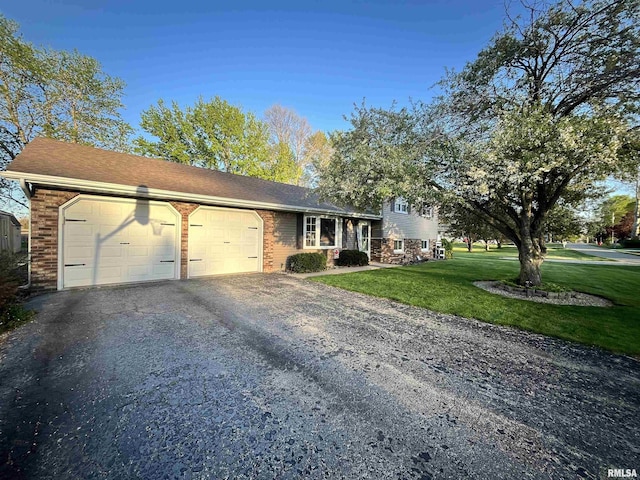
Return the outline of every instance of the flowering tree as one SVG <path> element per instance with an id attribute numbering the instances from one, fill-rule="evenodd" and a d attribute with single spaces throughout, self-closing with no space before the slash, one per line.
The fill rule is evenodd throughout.
<path id="1" fill-rule="evenodd" d="M 572 204 L 584 198 L 595 183 L 616 171 L 631 115 L 637 111 L 640 91 L 640 4 L 635 0 L 594 0 L 576 4 L 566 0 L 545 10 L 525 4 L 526 18 L 510 19 L 507 25 L 478 56 L 458 74 L 450 73 L 441 83 L 445 94 L 429 106 L 419 103 L 410 108 L 384 110 L 359 105 L 351 116 L 352 130 L 333 134 L 335 152 L 331 166 L 323 171 L 322 192 L 356 205 L 366 201 L 373 207 L 392 195 L 402 195 L 416 202 L 437 200 L 465 204 L 487 223 L 513 241 L 519 250 L 520 283 L 541 284 L 540 266 L 544 255 L 543 233 L 547 216 L 557 203 Z"/>

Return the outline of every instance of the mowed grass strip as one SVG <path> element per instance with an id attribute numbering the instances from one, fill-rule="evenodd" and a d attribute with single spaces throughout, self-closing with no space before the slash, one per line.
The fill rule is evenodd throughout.
<path id="1" fill-rule="evenodd" d="M 462 243 L 456 243 L 454 246 L 454 253 L 465 253 L 478 254 L 486 256 L 491 256 L 495 258 L 504 257 L 518 257 L 518 251 L 516 247 L 512 245 L 505 245 L 499 249 L 494 245 L 490 245 L 489 250 L 486 252 L 484 244 L 478 243 L 473 244 L 472 252 L 468 252 L 466 246 Z M 579 251 L 564 248 L 558 244 L 549 244 L 547 248 L 546 258 L 552 260 L 569 260 L 592 261 L 612 261 L 612 259 L 605 258 L 587 254 Z"/>
<path id="2" fill-rule="evenodd" d="M 502 325 L 508 325 L 539 333 L 585 344 L 598 346 L 614 352 L 640 356 L 640 267 L 554 263 L 545 263 L 542 267 L 543 282 L 550 282 L 565 286 L 573 290 L 601 296 L 610 299 L 615 305 L 609 308 L 553 305 L 508 298 L 489 293 L 473 285 L 477 280 L 509 280 L 518 276 L 519 264 L 511 260 L 502 260 L 490 254 L 456 252 L 454 259 L 411 266 L 345 274 L 315 277 L 311 280 L 357 292 L 390 299 L 439 312 L 448 313 Z"/>

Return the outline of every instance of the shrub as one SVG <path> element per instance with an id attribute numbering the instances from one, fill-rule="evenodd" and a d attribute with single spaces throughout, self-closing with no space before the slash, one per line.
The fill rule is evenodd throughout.
<path id="1" fill-rule="evenodd" d="M 26 264 L 24 255 L 4 251 L 0 253 L 0 333 L 16 327 L 32 318 L 33 312 L 24 309 L 19 300 L 18 295 L 18 287 L 24 280 L 24 273 L 26 269 Z"/>
<path id="2" fill-rule="evenodd" d="M 286 262 L 287 270 L 296 273 L 305 273 L 322 271 L 326 269 L 326 255 L 319 253 L 300 253 L 288 257 Z"/>
<path id="3" fill-rule="evenodd" d="M 369 264 L 368 255 L 364 252 L 357 250 L 341 250 L 338 259 L 336 259 L 335 264 L 339 266 L 364 266 Z"/>
<path id="4" fill-rule="evenodd" d="M 639 238 L 635 238 L 633 239 L 629 239 L 623 240 L 620 242 L 624 248 L 640 248 L 640 240 Z"/>
<path id="5" fill-rule="evenodd" d="M 445 259 L 452 259 L 453 257 L 453 242 L 448 240 L 444 238 L 442 238 L 442 244 L 445 250 Z"/>

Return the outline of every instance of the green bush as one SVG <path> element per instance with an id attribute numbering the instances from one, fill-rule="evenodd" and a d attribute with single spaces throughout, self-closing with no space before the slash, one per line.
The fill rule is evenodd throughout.
<path id="1" fill-rule="evenodd" d="M 635 238 L 633 239 L 629 239 L 623 240 L 620 242 L 624 248 L 640 248 L 640 240 L 639 238 Z"/>
<path id="2" fill-rule="evenodd" d="M 364 266 L 369 264 L 368 255 L 364 252 L 357 250 L 341 250 L 338 259 L 336 259 L 335 264 L 339 266 Z"/>
<path id="3" fill-rule="evenodd" d="M 445 251 L 445 259 L 452 259 L 453 257 L 453 242 L 448 240 L 444 238 L 442 238 L 442 246 L 444 247 Z"/>
<path id="4" fill-rule="evenodd" d="M 321 253 L 300 253 L 288 257 L 286 264 L 287 270 L 296 273 L 305 273 L 322 271 L 326 269 L 326 256 Z"/>

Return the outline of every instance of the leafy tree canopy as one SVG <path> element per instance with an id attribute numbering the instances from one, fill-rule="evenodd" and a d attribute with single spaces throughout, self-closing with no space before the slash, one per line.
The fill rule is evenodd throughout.
<path id="1" fill-rule="evenodd" d="M 288 183 L 295 182 L 300 175 L 293 152 L 287 144 L 271 145 L 268 125 L 258 119 L 250 112 L 244 112 L 240 107 L 232 105 L 218 96 L 208 101 L 200 97 L 196 103 L 183 109 L 175 101 L 169 106 L 162 100 L 142 113 L 141 128 L 151 136 L 140 136 L 135 140 L 136 152 L 180 163 Z"/>
<path id="2" fill-rule="evenodd" d="M 520 254 L 520 281 L 539 285 L 544 248 L 544 227 L 548 214 L 559 203 L 576 204 L 587 196 L 595 183 L 616 171 L 640 98 L 640 4 L 635 0 L 588 0 L 576 5 L 566 0 L 545 9 L 524 4 L 528 17 L 509 19 L 505 28 L 459 73 L 450 73 L 440 82 L 445 94 L 432 104 L 415 103 L 411 108 L 380 109 L 357 106 L 351 117 L 351 130 L 332 134 L 335 153 L 329 166 L 323 170 L 321 187 L 325 195 L 362 207 L 377 206 L 392 195 L 401 195 L 415 202 L 436 200 L 462 203 L 516 244 Z"/>
<path id="3" fill-rule="evenodd" d="M 121 117 L 124 82 L 103 72 L 98 61 L 75 51 L 69 52 L 37 47 L 24 40 L 18 33 L 18 24 L 0 15 L 0 168 L 4 169 L 10 161 L 14 159 L 26 144 L 38 135 L 121 151 L 128 151 L 128 139 L 132 129 Z M 0 195 L 3 199 L 26 207 L 24 198 L 13 182 L 2 179 L 0 185 Z"/>

